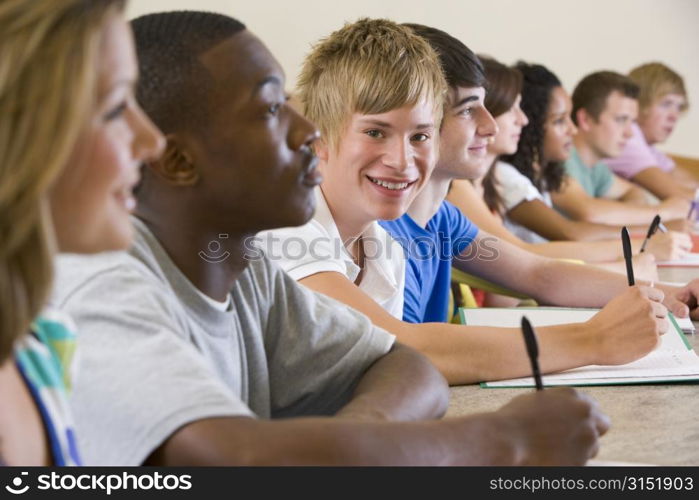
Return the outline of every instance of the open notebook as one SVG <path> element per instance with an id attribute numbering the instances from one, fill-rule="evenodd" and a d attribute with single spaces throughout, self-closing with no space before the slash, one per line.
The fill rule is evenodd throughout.
<path id="1" fill-rule="evenodd" d="M 658 261 L 657 264 L 658 267 L 699 267 L 699 253 L 688 253 L 684 258 L 676 260 Z"/>
<path id="2" fill-rule="evenodd" d="M 655 383 L 687 381 L 699 381 L 699 358 L 686 340 L 675 318 L 671 315 L 671 325 L 667 333 L 661 337 L 661 342 L 658 348 L 641 359 L 624 365 L 610 366 L 591 365 L 562 372 L 543 376 L 544 385 L 609 385 Z M 522 316 L 526 315 L 534 327 L 586 321 L 596 313 L 597 309 L 541 308 L 484 308 L 460 310 L 462 323 L 472 326 L 495 326 L 519 328 Z M 482 383 L 482 387 L 534 387 L 534 380 L 530 377 Z M 517 341 L 523 341 L 520 334 Z"/>

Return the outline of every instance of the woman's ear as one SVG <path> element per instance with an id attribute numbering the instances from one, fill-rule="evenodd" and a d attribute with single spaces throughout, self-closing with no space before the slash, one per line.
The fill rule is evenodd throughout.
<path id="1" fill-rule="evenodd" d="M 159 159 L 152 161 L 148 163 L 149 168 L 156 174 L 170 183 L 177 186 L 192 186 L 196 184 L 200 178 L 200 174 L 192 159 L 190 154 L 180 146 L 179 142 L 171 134 L 166 137 L 166 145 L 165 150 Z"/>

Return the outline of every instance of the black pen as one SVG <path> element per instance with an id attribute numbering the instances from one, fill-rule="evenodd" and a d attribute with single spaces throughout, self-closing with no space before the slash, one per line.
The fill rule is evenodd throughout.
<path id="1" fill-rule="evenodd" d="M 697 206 L 697 202 L 696 201 L 692 201 L 690 205 L 690 208 L 687 216 L 687 220 L 690 220 L 693 213 Z"/>
<path id="2" fill-rule="evenodd" d="M 640 252 L 644 252 L 647 244 L 650 239 L 655 233 L 658 229 L 661 224 L 661 219 L 660 215 L 656 215 L 653 219 L 650 225 L 645 238 L 643 242 L 641 247 Z"/>
<path id="3" fill-rule="evenodd" d="M 542 379 L 538 362 L 538 343 L 534 330 L 526 316 L 522 316 L 521 325 L 527 351 L 530 361 L 537 390 L 543 390 L 543 386 Z"/>
<path id="4" fill-rule="evenodd" d="M 627 277 L 629 286 L 634 286 L 635 282 L 633 270 L 632 255 L 632 251 L 630 239 L 628 231 L 626 227 L 624 226 L 621 231 L 622 242 L 623 248 L 624 257 L 626 265 Z"/>

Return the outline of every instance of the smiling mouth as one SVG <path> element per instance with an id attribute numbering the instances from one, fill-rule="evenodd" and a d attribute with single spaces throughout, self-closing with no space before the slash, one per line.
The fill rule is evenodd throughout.
<path id="1" fill-rule="evenodd" d="M 373 183 L 377 185 L 393 191 L 401 191 L 406 189 L 417 181 L 392 182 L 374 178 L 367 176 L 368 179 Z"/>

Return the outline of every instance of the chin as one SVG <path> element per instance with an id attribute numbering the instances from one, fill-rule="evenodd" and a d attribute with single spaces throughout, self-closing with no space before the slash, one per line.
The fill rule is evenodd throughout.
<path id="1" fill-rule="evenodd" d="M 407 211 L 407 207 L 403 208 L 397 208 L 385 209 L 378 212 L 374 215 L 374 220 L 394 220 L 399 218 L 403 216 Z"/>
<path id="2" fill-rule="evenodd" d="M 469 170 L 465 170 L 460 178 L 462 179 L 473 180 L 483 177 L 487 172 L 489 168 L 489 165 L 483 164 L 476 167 L 478 168 L 473 168 Z"/>
<path id="3" fill-rule="evenodd" d="M 315 200 L 313 199 L 303 206 L 279 211 L 280 214 L 284 214 L 284 217 L 272 222 L 271 228 L 294 227 L 303 226 L 311 220 L 315 212 Z"/>
<path id="4" fill-rule="evenodd" d="M 108 252 L 126 250 L 132 245 L 134 237 L 134 229 L 129 220 L 127 223 L 116 226 L 110 226 L 108 231 L 96 233 L 94 237 L 82 241 L 69 250 L 70 253 L 93 254 L 104 252 Z"/>

